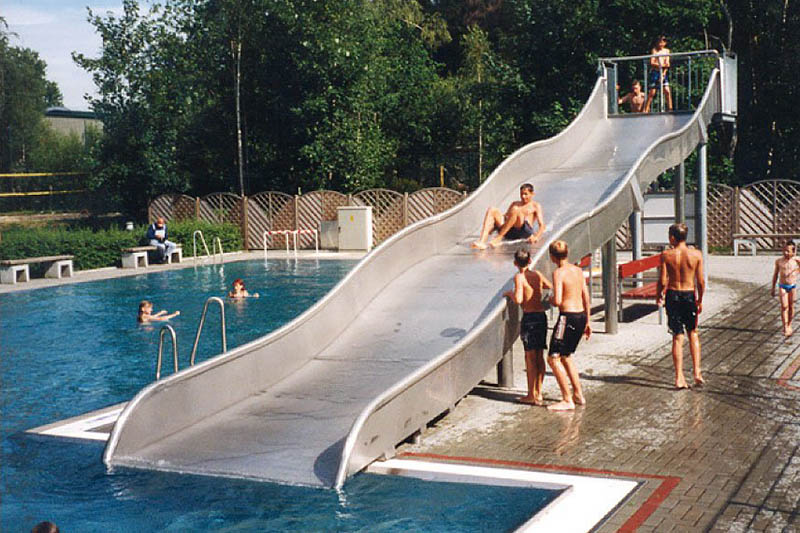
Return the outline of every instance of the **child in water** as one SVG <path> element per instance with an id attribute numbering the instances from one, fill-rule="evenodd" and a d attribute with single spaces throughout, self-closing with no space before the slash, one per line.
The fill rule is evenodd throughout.
<path id="1" fill-rule="evenodd" d="M 795 256 L 796 251 L 794 242 L 787 242 L 783 249 L 783 255 L 775 261 L 774 271 L 771 286 L 771 296 L 775 297 L 776 287 L 776 281 L 779 288 L 779 292 L 781 308 L 781 315 L 783 327 L 783 334 L 787 337 L 792 334 L 792 322 L 794 315 L 794 304 L 795 296 L 797 291 L 796 286 L 800 269 L 800 260 Z"/>
<path id="2" fill-rule="evenodd" d="M 233 288 L 228 294 L 228 298 L 245 298 L 249 297 L 258 298 L 260 294 L 256 293 L 251 295 L 245 288 L 244 282 L 241 278 L 237 278 L 233 283 Z"/>
<path id="3" fill-rule="evenodd" d="M 166 310 L 162 310 L 154 314 L 152 313 L 153 307 L 152 303 L 144 299 L 139 305 L 138 316 L 138 323 L 146 323 L 156 321 L 166 321 L 176 316 L 180 315 L 180 311 L 168 314 Z"/>

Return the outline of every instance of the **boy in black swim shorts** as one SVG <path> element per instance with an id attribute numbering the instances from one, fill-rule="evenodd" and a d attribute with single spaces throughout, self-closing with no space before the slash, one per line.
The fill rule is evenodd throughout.
<path id="1" fill-rule="evenodd" d="M 523 313 L 520 328 L 520 334 L 525 352 L 528 391 L 526 396 L 518 399 L 519 402 L 535 405 L 543 405 L 542 384 L 546 369 L 543 352 L 546 348 L 547 318 L 542 305 L 542 294 L 545 289 L 551 288 L 550 282 L 538 271 L 532 271 L 528 269 L 531 261 L 529 251 L 519 250 L 514 255 L 514 264 L 519 269 L 514 278 L 514 290 L 503 294 L 522 307 Z"/>
<path id="2" fill-rule="evenodd" d="M 701 386 L 704 382 L 701 371 L 701 348 L 697 328 L 698 317 L 702 310 L 702 301 L 705 288 L 702 253 L 696 249 L 690 248 L 685 244 L 688 230 L 685 224 L 680 223 L 670 226 L 668 235 L 671 248 L 663 252 L 657 289 L 657 298 L 656 303 L 660 306 L 665 301 L 669 328 L 673 336 L 672 352 L 675 369 L 675 389 L 688 389 L 683 372 L 683 344 L 684 334 L 688 334 L 690 351 L 693 363 L 694 383 Z M 663 296 L 666 288 L 666 297 Z"/>
<path id="3" fill-rule="evenodd" d="M 549 246 L 550 258 L 557 266 L 553 274 L 553 288 L 552 303 L 559 308 L 560 314 L 552 332 L 548 361 L 561 390 L 562 400 L 555 404 L 548 406 L 549 410 L 560 411 L 573 410 L 576 404 L 585 405 L 586 401 L 582 391 L 578 373 L 571 356 L 576 349 L 582 335 L 588 339 L 591 335 L 591 328 L 589 324 L 590 304 L 582 269 L 568 262 L 568 247 L 565 241 L 557 240 Z M 570 392 L 570 383 L 574 389 Z"/>

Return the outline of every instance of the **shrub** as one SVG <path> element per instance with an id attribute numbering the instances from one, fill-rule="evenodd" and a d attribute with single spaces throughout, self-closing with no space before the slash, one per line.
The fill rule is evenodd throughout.
<path id="1" fill-rule="evenodd" d="M 62 227 L 32 227 L 10 226 L 3 229 L 0 245 L 0 259 L 19 259 L 31 257 L 73 254 L 75 270 L 83 270 L 120 265 L 121 249 L 145 244 L 146 226 L 136 226 L 132 232 L 116 228 L 95 231 L 87 228 L 81 229 L 70 229 Z M 192 234 L 197 229 L 202 230 L 207 243 L 211 246 L 214 238 L 220 237 L 224 251 L 234 251 L 242 248 L 242 238 L 238 227 L 232 224 L 214 224 L 198 221 L 183 221 L 168 224 L 170 240 L 183 245 L 184 253 L 191 254 Z"/>

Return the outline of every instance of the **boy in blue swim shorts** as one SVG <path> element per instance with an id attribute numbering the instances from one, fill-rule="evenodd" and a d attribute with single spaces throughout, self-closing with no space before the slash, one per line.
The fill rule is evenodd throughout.
<path id="1" fill-rule="evenodd" d="M 779 290 L 781 309 L 781 316 L 783 327 L 783 333 L 786 338 L 792 334 L 792 329 L 791 325 L 794 317 L 794 301 L 796 296 L 798 275 L 800 271 L 800 260 L 796 256 L 796 248 L 794 243 L 790 241 L 786 243 L 783 249 L 783 255 L 775 261 L 775 266 L 771 286 L 771 296 L 775 297 L 775 287 L 777 282 Z"/>
<path id="2" fill-rule="evenodd" d="M 648 97 L 645 106 L 644 112 L 649 114 L 652 101 L 658 90 L 662 92 L 667 111 L 672 111 L 672 102 L 668 74 L 670 66 L 670 50 L 666 47 L 667 41 L 665 35 L 660 35 L 655 41 L 650 53 L 651 55 L 649 62 L 650 68 L 648 76 Z"/>
<path id="3" fill-rule="evenodd" d="M 522 307 L 523 314 L 520 327 L 520 334 L 525 352 L 525 356 L 527 380 L 527 395 L 517 400 L 521 403 L 543 406 L 542 385 L 544 376 L 546 371 L 543 350 L 546 349 L 547 319 L 542 302 L 543 291 L 552 287 L 549 281 L 539 272 L 528 268 L 531 262 L 530 253 L 525 250 L 518 250 L 514 257 L 514 263 L 518 270 L 514 278 L 514 289 L 503 294 L 508 298 Z"/>

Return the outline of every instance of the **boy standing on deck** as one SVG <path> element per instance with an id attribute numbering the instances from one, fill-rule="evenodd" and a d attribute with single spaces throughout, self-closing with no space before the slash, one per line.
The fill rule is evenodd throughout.
<path id="1" fill-rule="evenodd" d="M 560 402 L 548 406 L 548 410 L 559 411 L 574 410 L 576 404 L 584 406 L 586 402 L 583 395 L 578 372 L 571 358 L 583 334 L 587 339 L 592 335 L 589 323 L 590 311 L 590 301 L 582 269 L 568 262 L 568 247 L 566 242 L 559 240 L 552 243 L 549 248 L 550 258 L 557 267 L 553 273 L 553 288 L 552 303 L 559 308 L 560 314 L 552 332 L 548 361 L 561 391 L 562 398 Z M 568 388 L 571 382 L 573 392 Z"/>
<path id="2" fill-rule="evenodd" d="M 543 352 L 546 347 L 547 323 L 547 318 L 542 305 L 542 294 L 544 290 L 552 287 L 551 283 L 538 271 L 527 269 L 531 261 L 529 252 L 525 250 L 518 250 L 514 257 L 514 264 L 519 269 L 514 278 L 514 291 L 507 291 L 504 295 L 522 307 L 523 314 L 520 327 L 520 335 L 524 347 L 528 390 L 527 395 L 518 399 L 519 402 L 539 406 L 543 405 L 542 385 L 546 369 Z"/>
<path id="3" fill-rule="evenodd" d="M 786 338 L 792 334 L 792 328 L 791 326 L 794 315 L 794 304 L 798 274 L 800 271 L 800 260 L 795 256 L 796 252 L 796 248 L 794 242 L 788 241 L 783 248 L 783 256 L 775 261 L 774 271 L 771 286 L 771 295 L 775 298 L 775 284 L 778 283 L 781 308 L 781 316 L 783 327 L 783 333 Z"/>
<path id="4" fill-rule="evenodd" d="M 697 328 L 698 316 L 702 311 L 702 301 L 705 289 L 702 252 L 696 249 L 690 249 L 686 244 L 688 229 L 684 223 L 670 225 L 668 232 L 671 248 L 663 252 L 659 279 L 657 285 L 657 305 L 661 305 L 666 291 L 665 303 L 668 320 L 668 326 L 673 335 L 672 352 L 675 371 L 675 389 L 689 389 L 683 374 L 683 346 L 684 330 L 688 333 L 695 385 L 704 385 L 704 380 L 701 371 L 701 348 Z"/>

